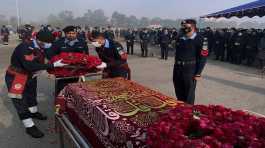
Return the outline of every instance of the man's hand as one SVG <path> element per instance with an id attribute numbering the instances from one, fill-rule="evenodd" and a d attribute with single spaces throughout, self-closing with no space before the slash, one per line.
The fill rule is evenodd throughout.
<path id="1" fill-rule="evenodd" d="M 107 64 L 104 62 L 102 62 L 101 65 L 96 66 L 97 69 L 101 69 L 102 70 L 106 68 L 107 68 Z"/>
<path id="2" fill-rule="evenodd" d="M 201 75 L 195 75 L 194 78 L 194 80 L 199 81 L 202 79 Z"/>
<path id="3" fill-rule="evenodd" d="M 64 63 L 63 64 L 62 60 L 63 59 L 59 60 L 53 63 L 53 66 L 56 67 L 63 67 L 69 65 Z"/>

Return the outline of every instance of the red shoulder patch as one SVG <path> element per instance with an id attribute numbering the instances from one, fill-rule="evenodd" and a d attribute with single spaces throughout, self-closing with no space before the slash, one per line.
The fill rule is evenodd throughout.
<path id="1" fill-rule="evenodd" d="M 28 55 L 23 55 L 25 56 L 25 60 L 28 61 L 33 61 L 34 59 L 34 55 L 32 54 Z"/>
<path id="2" fill-rule="evenodd" d="M 205 57 L 209 55 L 209 51 L 207 50 L 201 50 L 201 55 Z"/>

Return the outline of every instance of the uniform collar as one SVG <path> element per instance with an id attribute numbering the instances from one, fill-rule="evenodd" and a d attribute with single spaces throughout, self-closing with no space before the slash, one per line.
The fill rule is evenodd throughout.
<path id="1" fill-rule="evenodd" d="M 110 46 L 109 40 L 107 39 L 105 39 L 105 43 L 104 47 L 107 48 L 111 47 Z"/>
<path id="2" fill-rule="evenodd" d="M 181 39 L 185 40 L 192 39 L 192 40 L 196 38 L 195 37 L 198 35 L 196 34 L 198 33 L 194 32 L 191 37 L 183 36 Z"/>
<path id="3" fill-rule="evenodd" d="M 66 38 L 65 39 L 65 43 L 66 43 L 71 46 L 72 46 L 77 42 L 80 40 L 76 39 L 71 41 Z"/>

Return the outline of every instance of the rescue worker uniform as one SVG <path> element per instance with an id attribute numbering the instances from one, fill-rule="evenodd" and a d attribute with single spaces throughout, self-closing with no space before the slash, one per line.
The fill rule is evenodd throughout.
<path id="1" fill-rule="evenodd" d="M 20 119 L 26 128 L 26 132 L 30 135 L 35 138 L 39 138 L 45 136 L 34 124 L 31 118 L 35 118 L 41 120 L 46 120 L 47 117 L 38 112 L 37 104 L 38 106 L 37 97 L 37 79 L 35 75 L 37 71 L 49 69 L 55 67 L 54 64 L 44 64 L 44 54 L 43 49 L 39 47 L 35 40 L 33 41 L 23 42 L 18 45 L 13 52 L 11 58 L 11 63 L 6 72 L 5 79 L 6 85 L 8 89 L 8 95 L 11 99 Z M 43 42 L 52 42 L 52 34 L 48 34 L 48 35 L 44 32 L 39 32 L 36 37 Z"/>

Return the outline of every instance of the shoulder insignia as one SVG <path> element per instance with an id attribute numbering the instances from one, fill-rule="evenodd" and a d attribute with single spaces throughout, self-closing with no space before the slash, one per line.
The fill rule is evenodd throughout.
<path id="1" fill-rule="evenodd" d="M 26 61 L 33 61 L 34 59 L 34 55 L 32 54 L 28 55 L 24 55 Z"/>

